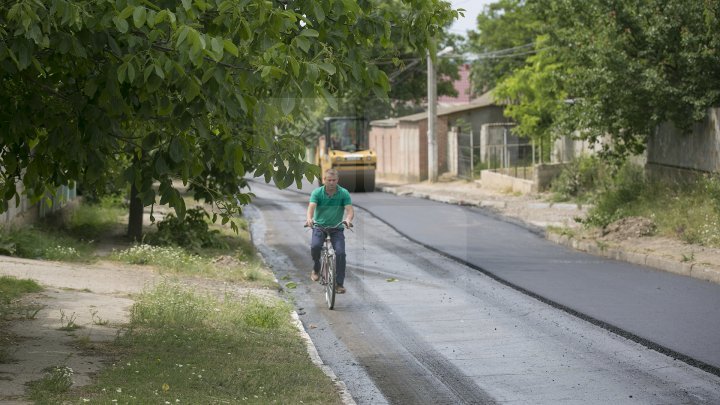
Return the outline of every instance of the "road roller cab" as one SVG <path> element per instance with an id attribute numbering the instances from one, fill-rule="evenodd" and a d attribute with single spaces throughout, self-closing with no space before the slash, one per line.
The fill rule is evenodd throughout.
<path id="1" fill-rule="evenodd" d="M 339 174 L 339 184 L 352 192 L 362 191 L 370 192 L 375 190 L 375 175 L 377 160 L 375 152 L 369 148 L 366 126 L 366 121 L 360 117 L 325 117 L 324 122 L 324 133 L 319 140 L 318 149 L 318 161 L 323 173 L 330 168 L 336 169 Z"/>

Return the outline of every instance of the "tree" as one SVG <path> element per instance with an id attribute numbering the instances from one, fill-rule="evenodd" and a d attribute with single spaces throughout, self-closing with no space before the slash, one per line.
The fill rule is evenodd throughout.
<path id="1" fill-rule="evenodd" d="M 539 0 L 536 4 L 536 12 L 549 22 L 547 28 L 549 43 L 563 68 L 565 89 L 574 102 L 557 118 L 567 130 L 580 129 L 591 142 L 609 133 L 613 140 L 611 152 L 616 155 L 635 154 L 644 151 L 647 136 L 662 122 L 672 121 L 680 128 L 687 129 L 696 121 L 704 117 L 708 107 L 720 104 L 720 1 L 685 2 L 680 0 L 582 1 Z"/>
<path id="2" fill-rule="evenodd" d="M 609 156 L 620 157 L 643 152 L 647 138 L 661 122 L 672 121 L 679 128 L 688 129 L 695 122 L 705 116 L 708 107 L 720 105 L 720 3 L 716 1 L 688 2 L 677 0 L 586 1 L 574 0 L 537 0 L 528 2 L 528 11 L 546 23 L 535 45 L 536 55 L 530 57 L 522 68 L 517 68 L 499 85 L 498 94 L 512 102 L 507 111 L 519 124 L 519 129 L 529 136 L 548 136 L 552 133 L 580 131 L 582 136 L 592 142 L 609 134 L 613 142 L 604 145 L 604 152 Z"/>
<path id="3" fill-rule="evenodd" d="M 552 49 L 546 47 L 546 37 L 539 37 L 536 45 L 537 53 L 528 57 L 526 65 L 515 70 L 498 85 L 493 94 L 496 99 L 508 100 L 504 114 L 515 120 L 518 124 L 515 130 L 519 135 L 531 138 L 541 144 L 552 139 L 557 132 L 557 120 L 564 110 L 567 97 L 564 86 L 564 79 L 565 68 L 558 60 Z"/>
<path id="4" fill-rule="evenodd" d="M 477 93 L 483 93 L 495 87 L 500 80 L 517 69 L 522 67 L 527 57 L 533 53 L 533 45 L 544 23 L 531 8 L 526 0 L 499 0 L 486 6 L 483 11 L 477 17 L 477 31 L 469 31 L 468 48 L 480 57 L 473 63 L 472 78 L 474 88 Z"/>
<path id="5" fill-rule="evenodd" d="M 390 88 L 388 93 L 369 92 L 365 89 L 357 87 L 348 88 L 337 95 L 337 108 L 332 108 L 322 99 L 304 99 L 297 117 L 293 120 L 283 123 L 278 131 L 300 137 L 310 146 L 317 144 L 318 136 L 324 132 L 324 116 L 362 116 L 368 121 L 418 112 L 424 108 L 422 104 L 427 96 L 427 62 L 425 50 L 412 46 L 402 39 L 399 31 L 393 31 L 387 44 L 378 43 L 369 51 L 367 62 L 377 66 L 389 78 Z M 457 95 L 452 83 L 459 78 L 460 58 L 438 58 L 436 69 L 438 73 L 438 95 Z M 388 21 L 402 21 L 412 17 L 412 5 L 399 0 L 372 0 L 376 5 L 382 14 L 382 18 Z M 449 33 L 444 29 L 436 33 L 435 43 L 439 44 L 438 48 L 453 47 L 459 54 L 464 46 L 462 37 Z M 443 28 L 451 26 L 449 20 Z"/>
<path id="6" fill-rule="evenodd" d="M 302 98 L 321 98 L 332 107 L 337 106 L 336 94 L 345 89 L 360 88 L 382 95 L 390 89 L 387 75 L 375 65 L 366 63 L 369 54 L 378 44 L 390 48 L 394 37 L 413 49 L 424 50 L 432 38 L 456 13 L 442 0 L 403 0 L 409 5 L 405 19 L 397 21 L 384 20 L 382 10 L 370 1 L 336 0 L 181 0 L 84 0 L 18 0 L 5 7 L 0 16 L 0 136 L 3 142 L 0 151 L 0 186 L 2 211 L 16 194 L 15 182 L 21 179 L 29 196 L 36 200 L 61 185 L 77 181 L 90 190 L 106 185 L 107 173 L 119 167 L 132 189 L 129 235 L 139 238 L 142 207 L 152 205 L 160 195 L 160 204 L 170 204 L 182 218 L 186 206 L 172 180 L 180 178 L 194 196 L 222 206 L 223 223 L 228 221 L 252 196 L 240 190 L 247 172 L 283 187 L 318 175 L 317 168 L 303 161 L 303 145 L 298 138 L 273 131 L 278 124 L 293 117 Z"/>

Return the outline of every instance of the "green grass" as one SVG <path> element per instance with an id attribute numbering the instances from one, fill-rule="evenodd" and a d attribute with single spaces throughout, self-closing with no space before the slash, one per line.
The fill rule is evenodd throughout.
<path id="1" fill-rule="evenodd" d="M 304 344 L 297 331 L 290 323 L 290 305 L 278 300 L 267 301 L 256 298 L 237 299 L 229 295 L 220 298 L 198 294 L 178 285 L 165 283 L 145 292 L 139 297 L 132 309 L 131 321 L 126 333 L 105 349 L 117 355 L 113 365 L 102 371 L 92 385 L 42 397 L 45 403 L 81 403 L 85 400 L 95 403 L 135 403 L 139 404 L 174 403 L 238 403 L 261 404 L 314 403 L 331 404 L 342 403 L 333 384 L 310 360 Z"/>
<path id="2" fill-rule="evenodd" d="M 221 242 L 222 247 L 210 247 L 201 249 L 198 253 L 190 253 L 184 247 L 172 246 L 154 246 L 146 244 L 134 246 L 111 254 L 110 259 L 116 260 L 130 264 L 154 266 L 161 271 L 167 271 L 175 274 L 197 276 L 234 282 L 249 282 L 260 287 L 277 288 L 274 276 L 265 267 L 250 239 L 247 223 L 244 219 L 238 219 L 240 232 L 236 234 L 226 226 L 210 225 L 209 229 L 216 232 Z"/>
<path id="3" fill-rule="evenodd" d="M 661 181 L 651 181 L 645 178 L 642 168 L 627 164 L 618 172 L 613 181 L 606 189 L 598 194 L 595 200 L 595 206 L 589 213 L 584 222 L 591 226 L 603 227 L 610 223 L 625 217 L 638 216 L 649 218 L 655 223 L 658 235 L 682 240 L 688 243 L 720 248 L 720 176 L 701 176 L 681 182 Z"/>
<path id="4" fill-rule="evenodd" d="M 0 276 L 0 303 L 9 303 L 24 294 L 42 291 L 42 287 L 35 281 L 30 279 L 19 279 L 9 276 Z"/>
<path id="5" fill-rule="evenodd" d="M 612 182 L 613 178 L 612 173 L 614 168 L 596 156 L 581 156 L 572 162 L 567 164 L 558 177 L 553 180 L 550 188 L 551 194 L 550 201 L 555 202 L 566 202 L 585 203 L 594 201 L 602 191 Z"/>
<path id="6" fill-rule="evenodd" d="M 227 256 L 227 260 L 216 256 L 217 252 L 213 253 L 205 253 L 201 256 L 189 253 L 182 248 L 169 246 L 136 245 L 126 249 L 111 253 L 110 259 L 132 264 L 153 266 L 162 271 L 167 271 L 181 275 L 200 276 L 208 278 L 237 282 L 252 282 L 258 286 L 275 287 L 273 275 L 265 269 L 257 257 L 249 257 L 241 251 L 227 251 L 227 253 L 234 253 L 234 255 Z"/>
<path id="7" fill-rule="evenodd" d="M 43 378 L 37 381 L 30 382 L 28 385 L 29 396 L 38 403 L 42 404 L 47 403 L 52 403 L 52 398 L 57 395 L 67 392 L 72 385 L 72 380 L 73 370 L 66 366 L 53 366 L 44 370 L 45 374 Z"/>
<path id="8" fill-rule="evenodd" d="M 7 347 L 12 344 L 13 336 L 7 330 L 3 323 L 8 320 L 20 316 L 26 319 L 32 319 L 41 308 L 36 306 L 19 305 L 16 300 L 25 294 L 43 291 L 42 288 L 36 281 L 29 279 L 19 279 L 9 276 L 0 276 L 0 364 L 13 361 L 12 357 L 8 354 Z"/>
<path id="9" fill-rule="evenodd" d="M 707 190 L 720 180 L 716 178 L 702 178 L 687 184 L 646 183 L 641 194 L 623 209 L 623 214 L 627 216 L 642 216 L 652 219 L 658 229 L 657 233 L 663 236 L 677 238 L 689 243 L 720 248 L 720 211 L 717 206 L 717 202 Z"/>
<path id="10" fill-rule="evenodd" d="M 103 235 L 116 230 L 121 226 L 118 222 L 118 218 L 127 214 L 127 209 L 117 197 L 103 197 L 98 203 L 81 205 L 71 213 L 64 227 L 69 235 L 79 239 L 90 240 L 95 239 Z"/>
<path id="11" fill-rule="evenodd" d="M 0 323 L 8 319 L 12 319 L 18 316 L 18 314 L 22 315 L 26 318 L 34 317 L 39 309 L 36 307 L 21 305 L 15 302 L 19 298 L 24 294 L 42 291 L 42 287 L 38 283 L 33 280 L 27 279 L 19 279 L 9 276 L 0 276 Z"/>
<path id="12" fill-rule="evenodd" d="M 26 227 L 22 228 L 0 228 L 0 254 L 8 255 L 25 258 L 68 261 L 75 262 L 89 262 L 93 260 L 93 247 L 89 244 L 62 233 L 44 228 Z"/>
<path id="13" fill-rule="evenodd" d="M 118 199 L 104 198 L 99 203 L 91 204 L 82 204 L 74 208 L 70 212 L 58 214 L 48 217 L 35 226 L 2 228 L 0 232 L 0 254 L 25 258 L 77 262 L 91 262 L 95 260 L 93 243 L 98 237 L 117 230 L 121 226 L 119 218 L 125 211 Z"/>

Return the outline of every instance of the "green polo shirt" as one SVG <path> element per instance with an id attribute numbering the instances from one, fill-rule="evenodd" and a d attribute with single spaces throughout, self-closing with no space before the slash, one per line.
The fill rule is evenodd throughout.
<path id="1" fill-rule="evenodd" d="M 337 186 L 337 191 L 331 198 L 325 191 L 325 186 L 321 186 L 313 191 L 310 197 L 310 202 L 318 204 L 314 212 L 313 220 L 321 227 L 330 227 L 335 226 L 342 222 L 344 213 L 344 207 L 351 204 L 351 199 L 349 191 L 341 186 Z"/>

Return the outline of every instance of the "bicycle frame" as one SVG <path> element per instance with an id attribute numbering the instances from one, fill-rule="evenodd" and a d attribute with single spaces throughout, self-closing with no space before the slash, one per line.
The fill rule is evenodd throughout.
<path id="1" fill-rule="evenodd" d="M 325 232 L 325 239 L 321 254 L 321 260 L 320 283 L 324 286 L 326 302 L 328 307 L 331 311 L 334 307 L 336 291 L 335 291 L 337 283 L 336 278 L 336 257 L 334 249 L 332 245 L 329 233 Z"/>
<path id="2" fill-rule="evenodd" d="M 346 223 L 342 222 L 333 227 L 321 227 L 314 224 L 313 228 L 321 231 L 325 236 L 321 254 L 320 282 L 324 287 L 326 302 L 331 311 L 334 307 L 337 286 L 336 271 L 336 255 L 331 242 L 330 231 L 336 229 Z M 350 225 L 347 229 L 352 229 Z"/>

